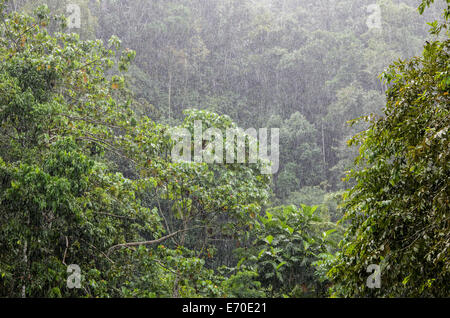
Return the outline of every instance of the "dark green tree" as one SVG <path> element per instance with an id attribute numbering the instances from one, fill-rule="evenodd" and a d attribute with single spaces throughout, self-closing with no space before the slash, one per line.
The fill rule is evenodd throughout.
<path id="1" fill-rule="evenodd" d="M 450 182 L 449 148 L 450 106 L 449 45 L 447 24 L 432 23 L 432 33 L 436 34 L 445 29 L 447 40 L 426 43 L 422 56 L 403 61 L 396 62 L 383 74 L 389 86 L 387 93 L 387 104 L 382 117 L 369 117 L 370 128 L 354 138 L 352 143 L 361 143 L 360 154 L 357 159 L 359 167 L 348 176 L 355 179 L 356 184 L 347 194 L 344 206 L 346 211 L 345 219 L 352 222 L 341 245 L 342 249 L 328 276 L 335 282 L 335 293 L 340 296 L 427 297 L 447 297 L 450 292 L 448 282 L 450 278 L 449 241 L 450 226 L 449 187 Z M 366 271 L 370 264 L 381 265 L 381 288 L 369 289 L 365 282 L 369 275 Z"/>

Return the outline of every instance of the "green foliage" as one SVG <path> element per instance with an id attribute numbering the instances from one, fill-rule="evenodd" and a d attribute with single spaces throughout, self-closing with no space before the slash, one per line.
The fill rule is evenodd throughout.
<path id="1" fill-rule="evenodd" d="M 417 55 L 428 28 L 414 11 L 411 0 L 398 4 L 390 0 L 379 2 L 383 17 L 383 29 L 367 29 L 365 9 L 371 0 L 315 1 L 296 0 L 261 2 L 246 0 L 174 1 L 69 1 L 81 7 L 82 28 L 67 30 L 66 1 L 48 1 L 0 0 L 0 251 L 0 297 L 324 297 L 333 283 L 332 296 L 448 296 L 448 263 L 448 117 L 449 92 L 448 39 L 426 44 L 423 57 L 397 62 L 384 73 L 385 84 L 376 78 L 392 60 Z M 218 164 L 174 161 L 170 154 L 177 141 L 170 133 L 179 127 L 193 133 L 195 121 L 202 121 L 203 130 L 214 127 L 225 139 L 227 129 L 242 126 L 280 128 L 280 170 L 273 178 L 260 172 L 266 161 Z M 367 265 L 375 263 L 382 265 L 382 290 L 369 290 L 365 284 Z M 78 264 L 82 270 L 81 289 L 67 287 L 67 265 Z M 357 149 L 344 147 L 348 136 L 361 132 L 350 144 L 362 143 L 357 161 L 361 166 L 342 181 L 343 172 L 352 168 Z M 432 36 L 447 37 L 448 0 L 443 22 L 430 22 Z M 431 5 L 434 0 L 423 0 L 418 10 L 427 19 L 437 12 Z M 334 224 L 343 209 L 347 214 L 341 225 Z M 340 208 L 342 189 L 352 186 Z M 387 90 L 387 105 L 382 118 L 380 110 Z M 365 122 L 347 121 L 370 113 Z M 338 250 L 344 226 L 349 228 Z"/>
<path id="2" fill-rule="evenodd" d="M 227 279 L 223 283 L 224 295 L 222 295 L 226 297 L 249 298 L 261 298 L 266 297 L 266 295 L 262 288 L 261 284 L 258 280 L 258 272 L 245 268 L 241 268 L 237 273 L 232 275 Z"/>
<path id="3" fill-rule="evenodd" d="M 200 256 L 211 252 L 214 247 L 210 240 L 217 236 L 242 237 L 253 217 L 257 215 L 268 198 L 270 177 L 260 174 L 258 165 L 232 165 L 182 164 L 171 161 L 167 155 L 173 146 L 168 127 L 156 124 L 146 117 L 138 117 L 131 109 L 132 102 L 123 76 L 110 71 L 126 71 L 136 54 L 128 49 L 121 51 L 118 37 L 111 37 L 106 47 L 101 41 L 81 40 L 77 34 L 50 33 L 47 28 L 56 27 L 46 7 L 38 7 L 35 18 L 14 12 L 2 12 L 0 60 L 1 96 L 0 113 L 2 136 L 1 140 L 0 231 L 2 255 L 0 265 L 2 276 L 0 292 L 2 296 L 64 297 L 71 296 L 96 297 L 211 297 L 221 295 L 220 280 Z M 183 127 L 192 127 L 193 120 L 202 120 L 205 126 L 225 129 L 236 125 L 228 117 L 194 110 L 187 114 Z M 82 270 L 82 288 L 69 290 L 66 285 L 67 264 L 78 264 Z M 167 247 L 156 244 L 171 239 Z"/>
<path id="4" fill-rule="evenodd" d="M 449 39 L 443 42 L 435 41 L 426 45 L 422 57 L 396 62 L 383 74 L 390 86 L 387 95 L 388 101 L 382 117 L 372 119 L 368 130 L 356 136 L 352 141 L 362 143 L 357 161 L 361 167 L 348 176 L 356 180 L 356 184 L 348 193 L 345 201 L 346 219 L 352 221 L 342 245 L 342 251 L 328 274 L 337 284 L 336 291 L 338 295 L 351 296 L 448 296 L 449 264 L 448 254 L 449 216 L 449 141 L 448 136 L 449 118 Z M 381 289 L 371 290 L 365 285 L 366 269 L 369 264 L 381 264 Z"/>
<path id="5" fill-rule="evenodd" d="M 251 247 L 239 250 L 243 258 L 240 263 L 244 262 L 255 266 L 263 286 L 269 289 L 272 296 L 290 295 L 295 297 L 316 296 L 322 296 L 325 291 L 325 285 L 316 279 L 313 262 L 317 261 L 320 254 L 327 252 L 327 245 L 332 231 L 320 233 L 321 218 L 316 214 L 318 207 L 310 207 L 303 205 L 300 209 L 294 206 L 283 206 L 269 209 L 264 216 L 259 218 L 260 222 L 254 229 L 254 240 Z M 334 225 L 325 223 L 321 225 L 328 228 Z"/>

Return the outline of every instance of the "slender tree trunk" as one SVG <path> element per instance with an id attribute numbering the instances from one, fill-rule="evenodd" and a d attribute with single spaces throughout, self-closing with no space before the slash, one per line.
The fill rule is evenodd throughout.
<path id="1" fill-rule="evenodd" d="M 179 286 L 180 274 L 178 269 L 177 267 L 177 272 L 174 284 L 173 294 L 173 298 L 179 298 Z M 181 246 L 184 246 L 186 237 L 186 235 L 185 231 L 187 231 L 188 225 L 189 220 L 187 218 L 183 218 L 183 224 L 184 228 L 182 233 L 181 231 L 181 237 L 180 242 Z M 180 212 L 181 214 L 181 209 Z"/>
<path id="2" fill-rule="evenodd" d="M 169 121 L 171 118 L 171 99 L 172 83 L 172 74 L 170 70 L 169 71 L 169 81 L 168 96 L 168 100 L 169 116 Z"/>
<path id="3" fill-rule="evenodd" d="M 25 239 L 23 250 L 24 272 L 23 270 L 23 282 L 21 296 L 22 298 L 26 298 L 26 286 L 25 282 L 26 278 L 28 265 L 27 248 L 27 242 Z"/>
<path id="4" fill-rule="evenodd" d="M 322 138 L 322 145 L 323 157 L 323 161 L 324 165 L 326 165 L 326 161 L 325 146 L 324 127 L 323 129 L 323 119 L 321 124 Z"/>

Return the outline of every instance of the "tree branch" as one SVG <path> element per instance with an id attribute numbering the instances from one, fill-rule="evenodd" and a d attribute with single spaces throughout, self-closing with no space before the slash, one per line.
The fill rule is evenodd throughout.
<path id="1" fill-rule="evenodd" d="M 155 240 L 139 242 L 134 242 L 119 244 L 110 247 L 107 254 L 109 255 L 112 250 L 123 247 L 129 247 L 147 245 L 152 245 L 160 243 L 180 233 L 200 228 L 203 228 L 201 227 L 195 227 L 197 228 L 183 229 L 175 232 Z"/>

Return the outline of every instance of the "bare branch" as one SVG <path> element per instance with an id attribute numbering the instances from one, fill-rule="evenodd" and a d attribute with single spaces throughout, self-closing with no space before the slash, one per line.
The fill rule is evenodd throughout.
<path id="1" fill-rule="evenodd" d="M 152 245 L 160 243 L 168 239 L 169 239 L 178 234 L 184 232 L 200 228 L 203 228 L 201 227 L 195 227 L 197 228 L 183 229 L 175 232 L 155 240 L 139 242 L 134 242 L 119 244 L 115 245 L 110 248 L 109 249 L 107 254 L 109 255 L 112 250 L 123 247 L 141 246 L 144 245 Z"/>

